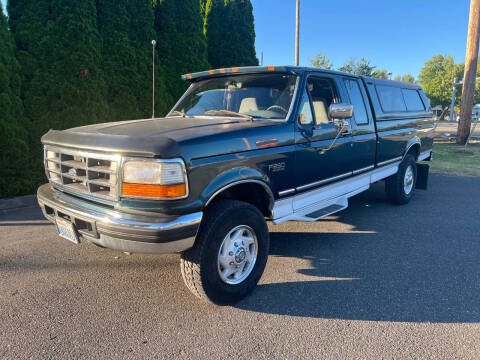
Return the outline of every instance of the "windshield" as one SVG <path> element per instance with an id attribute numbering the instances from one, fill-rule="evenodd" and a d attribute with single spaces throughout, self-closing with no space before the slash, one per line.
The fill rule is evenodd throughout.
<path id="1" fill-rule="evenodd" d="M 288 113 L 292 100 L 295 88 L 297 76 L 289 74 L 262 74 L 235 75 L 205 79 L 194 83 L 188 90 L 181 102 L 171 111 L 169 116 L 236 116 L 250 118 L 285 119 Z"/>

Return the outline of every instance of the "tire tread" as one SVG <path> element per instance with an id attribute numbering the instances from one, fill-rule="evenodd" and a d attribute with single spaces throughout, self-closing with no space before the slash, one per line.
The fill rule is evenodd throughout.
<path id="1" fill-rule="evenodd" d="M 201 268 L 204 257 L 209 244 L 208 240 L 219 225 L 224 214 L 236 209 L 245 208 L 254 209 L 263 219 L 263 216 L 258 209 L 247 203 L 235 200 L 221 200 L 208 207 L 204 214 L 204 219 L 198 232 L 194 246 L 181 254 L 180 266 L 183 279 L 187 287 L 196 297 L 209 302 L 213 302 L 207 293 L 203 281 Z"/>

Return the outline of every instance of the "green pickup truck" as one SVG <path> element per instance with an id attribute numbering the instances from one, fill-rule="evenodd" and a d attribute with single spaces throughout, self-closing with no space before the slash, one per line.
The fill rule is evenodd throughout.
<path id="1" fill-rule="evenodd" d="M 287 221 L 315 221 L 346 208 L 350 197 L 368 189 L 373 182 L 384 181 L 388 199 L 397 204 L 407 204 L 417 188 L 427 188 L 428 166 L 417 162 L 431 159 L 434 128 L 432 111 L 427 98 L 419 85 L 357 76 L 341 72 L 289 66 L 269 67 L 233 67 L 183 75 L 191 85 L 166 117 L 90 125 L 61 131 L 51 130 L 43 136 L 45 171 L 49 182 L 38 189 L 38 200 L 46 218 L 56 224 L 60 236 L 73 242 L 88 241 L 100 246 L 123 251 L 145 253 L 181 253 L 181 271 L 187 287 L 198 297 L 217 304 L 230 304 L 244 297 L 255 287 L 265 268 L 269 252 L 269 235 L 267 221 L 277 224 Z"/>

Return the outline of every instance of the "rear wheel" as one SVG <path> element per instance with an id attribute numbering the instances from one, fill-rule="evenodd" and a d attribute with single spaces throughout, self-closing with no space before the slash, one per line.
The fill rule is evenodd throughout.
<path id="1" fill-rule="evenodd" d="M 415 189 L 417 174 L 417 167 L 415 157 L 411 154 L 407 154 L 399 166 L 398 172 L 386 179 L 385 186 L 388 199 L 396 204 L 407 204 L 410 200 Z"/>
<path id="2" fill-rule="evenodd" d="M 187 286 L 193 294 L 202 299 L 217 304 L 229 304 L 234 303 L 244 297 L 253 290 L 262 275 L 267 261 L 269 248 L 269 234 L 265 219 L 258 209 L 248 203 L 232 200 L 221 200 L 205 211 L 204 220 L 196 239 L 194 247 L 181 254 L 181 269 L 183 278 Z"/>

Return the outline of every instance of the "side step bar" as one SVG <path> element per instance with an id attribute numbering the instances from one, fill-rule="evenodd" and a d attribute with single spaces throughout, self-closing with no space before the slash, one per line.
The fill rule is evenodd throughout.
<path id="1" fill-rule="evenodd" d="M 382 167 L 378 167 L 373 170 L 344 180 L 283 199 L 277 200 L 274 205 L 273 214 L 274 214 L 273 223 L 278 224 L 288 221 L 315 221 L 322 218 L 342 210 L 348 207 L 348 199 L 351 197 L 368 189 L 371 184 L 397 173 L 400 160 Z M 420 168 L 420 173 L 425 172 L 429 170 Z M 419 187 L 423 184 L 418 184 Z"/>
<path id="2" fill-rule="evenodd" d="M 286 221 L 300 221 L 313 222 L 337 212 L 346 209 L 348 206 L 348 197 L 343 196 L 327 202 L 319 203 L 314 204 L 306 208 L 298 210 L 286 218 L 278 219 L 281 221 L 273 221 L 277 224 Z"/>

